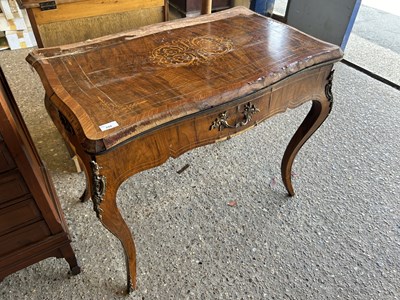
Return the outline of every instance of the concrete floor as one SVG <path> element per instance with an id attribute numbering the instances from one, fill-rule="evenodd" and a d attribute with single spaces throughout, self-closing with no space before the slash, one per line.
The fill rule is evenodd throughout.
<path id="1" fill-rule="evenodd" d="M 280 161 L 287 143 L 309 109 L 307 105 L 274 117 L 252 130 L 231 140 L 194 150 L 157 168 L 138 174 L 126 181 L 118 192 L 119 205 L 135 237 L 138 257 L 138 289 L 129 296 L 122 296 L 125 280 L 123 255 L 118 241 L 100 225 L 89 203 L 82 204 L 77 200 L 84 187 L 84 177 L 74 172 L 58 133 L 47 116 L 42 103 L 44 93 L 37 76 L 23 60 L 29 50 L 0 52 L 0 62 L 8 77 L 16 98 L 39 151 L 50 170 L 70 228 L 73 247 L 82 267 L 82 273 L 74 277 L 67 276 L 68 266 L 64 260 L 47 259 L 7 277 L 0 285 L 0 299 L 363 299 L 400 299 L 400 211 L 399 192 L 400 172 L 398 167 L 400 159 L 400 92 L 339 63 L 336 68 L 333 91 L 335 103 L 330 117 L 301 150 L 294 165 L 296 197 L 288 198 L 280 179 Z M 186 163 L 191 166 L 181 174 L 176 174 Z M 233 200 L 238 202 L 237 208 L 227 205 Z M 357 55 L 349 51 L 346 55 Z M 372 43 L 376 47 L 385 47 Z"/>
<path id="2" fill-rule="evenodd" d="M 377 9 L 370 6 L 362 5 L 353 28 L 346 50 L 345 58 L 356 64 L 397 84 L 400 85 L 400 61 L 399 57 L 400 53 L 400 2 L 395 3 L 392 0 L 392 8 L 389 4 L 384 5 L 386 0 L 380 5 L 381 9 Z M 368 0 L 367 3 L 375 6 L 379 6 L 379 1 L 373 0 Z M 392 10 L 399 15 L 389 13 Z M 398 8 L 399 13 L 394 9 Z"/>

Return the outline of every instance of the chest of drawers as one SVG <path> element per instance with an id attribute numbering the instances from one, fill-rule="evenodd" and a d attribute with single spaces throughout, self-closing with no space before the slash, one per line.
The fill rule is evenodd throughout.
<path id="1" fill-rule="evenodd" d="M 0 68 L 0 215 L 0 281 L 10 274 L 48 257 L 54 257 L 65 258 L 69 264 L 72 274 L 78 274 L 80 270 L 74 253 L 71 247 L 68 231 L 61 208 L 50 177 L 38 154 L 6 81 L 3 73 Z"/>

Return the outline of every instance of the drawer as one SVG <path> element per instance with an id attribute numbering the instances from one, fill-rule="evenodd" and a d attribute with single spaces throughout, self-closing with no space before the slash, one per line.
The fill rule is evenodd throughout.
<path id="1" fill-rule="evenodd" d="M 41 218 L 41 214 L 34 200 L 30 198 L 6 207 L 0 210 L 0 236 L 5 234 L 10 231 L 24 226 L 31 222 L 35 221 L 39 221 Z"/>
<path id="2" fill-rule="evenodd" d="M 271 112 L 270 107 L 271 102 L 270 91 L 263 91 L 259 93 L 255 93 L 250 96 L 241 98 L 224 105 L 212 108 L 197 114 L 182 119 L 178 122 L 174 122 L 162 129 L 143 136 L 118 148 L 118 157 L 126 157 L 133 162 L 134 166 L 131 170 L 133 174 L 161 164 L 170 157 L 176 157 L 192 149 L 229 138 L 239 133 L 255 126 L 269 116 Z M 128 173 L 125 168 L 125 164 L 113 163 L 108 161 L 104 163 L 112 166 L 114 172 L 126 175 Z M 96 157 L 99 165 L 103 167 L 102 154 Z"/>
<path id="3" fill-rule="evenodd" d="M 10 170 L 16 167 L 13 159 L 9 152 L 5 143 L 0 141 L 0 173 Z"/>
<path id="4" fill-rule="evenodd" d="M 20 173 L 16 169 L 15 171 L 11 171 L 0 175 L 0 204 L 6 202 L 10 200 L 15 199 L 29 193 L 29 191 Z"/>
<path id="5" fill-rule="evenodd" d="M 44 221 L 40 221 L 24 227 L 2 236 L 0 236 L 0 257 L 9 253 L 43 240 L 51 235 L 48 227 Z"/>
<path id="6" fill-rule="evenodd" d="M 194 121 L 196 144 L 203 145 L 212 142 L 226 139 L 250 128 L 256 125 L 268 117 L 270 112 L 270 94 L 267 92 L 263 92 L 249 97 L 245 97 L 236 103 L 219 108 L 202 116 L 196 117 Z"/>

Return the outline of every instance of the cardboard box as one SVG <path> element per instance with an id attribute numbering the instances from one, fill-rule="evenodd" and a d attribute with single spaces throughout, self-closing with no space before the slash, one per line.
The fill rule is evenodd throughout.
<path id="1" fill-rule="evenodd" d="M 20 9 L 17 2 L 14 0 L 0 0 L 0 9 L 4 15 L 7 20 L 9 20 L 17 18 L 22 18 L 21 10 Z"/>
<path id="2" fill-rule="evenodd" d="M 0 31 L 19 30 L 26 30 L 28 27 L 26 22 L 30 20 L 29 19 L 25 10 L 21 10 L 18 6 L 14 0 L 0 0 L 0 11 L 1 9 L 0 18 Z"/>
<path id="3" fill-rule="evenodd" d="M 26 48 L 32 47 L 36 46 L 36 41 L 34 37 L 33 31 L 30 29 L 27 30 L 9 31 L 4 32 L 10 49 L 12 50 Z"/>
<path id="4" fill-rule="evenodd" d="M 0 14 L 0 31 L 17 30 L 26 30 L 27 28 L 27 26 L 25 22 L 23 17 L 14 19 L 6 19 L 5 15 L 1 13 Z"/>
<path id="5" fill-rule="evenodd" d="M 36 41 L 34 37 L 29 19 L 27 15 L 26 10 L 21 10 L 15 0 L 0 0 L 0 7 L 1 11 L 0 16 L 0 32 L 3 34 L 0 34 L 0 50 L 2 50 L 10 48 L 11 50 L 31 47 L 36 46 Z"/>

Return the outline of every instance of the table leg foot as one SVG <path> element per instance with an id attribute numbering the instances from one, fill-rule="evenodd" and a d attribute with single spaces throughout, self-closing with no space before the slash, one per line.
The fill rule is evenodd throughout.
<path id="1" fill-rule="evenodd" d="M 90 199 L 90 195 L 89 195 L 87 187 L 86 187 L 83 193 L 80 197 L 81 198 L 79 198 L 81 202 L 85 202 Z"/>
<path id="2" fill-rule="evenodd" d="M 311 108 L 308 114 L 290 141 L 287 147 L 282 160 L 281 169 L 281 173 L 283 182 L 288 192 L 289 196 L 294 196 L 294 191 L 291 179 L 292 169 L 293 162 L 297 154 L 300 149 L 313 133 L 317 130 L 327 117 L 329 114 L 332 102 L 328 98 L 323 100 L 314 100 Z"/>
<path id="3" fill-rule="evenodd" d="M 62 255 L 65 259 L 69 265 L 70 269 L 69 274 L 74 276 L 80 273 L 81 271 L 81 269 L 79 265 L 78 264 L 76 257 L 70 244 L 69 244 L 61 248 L 60 249 Z"/>
<path id="4" fill-rule="evenodd" d="M 81 269 L 79 265 L 76 266 L 71 268 L 69 272 L 70 275 L 74 276 L 80 274 L 81 270 Z"/>
<path id="5" fill-rule="evenodd" d="M 119 239 L 123 247 L 126 260 L 127 280 L 127 291 L 128 293 L 136 289 L 136 251 L 132 235 L 117 206 L 116 201 L 116 194 L 119 186 L 113 185 L 110 181 L 111 178 L 107 178 L 107 188 L 99 208 L 99 218 L 104 226 L 106 228 L 117 238 Z"/>

